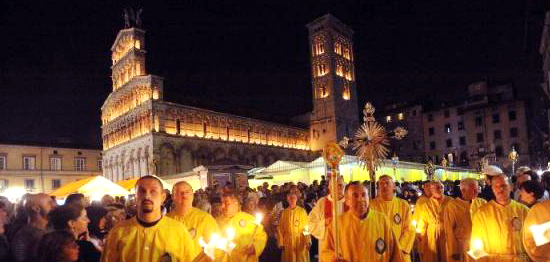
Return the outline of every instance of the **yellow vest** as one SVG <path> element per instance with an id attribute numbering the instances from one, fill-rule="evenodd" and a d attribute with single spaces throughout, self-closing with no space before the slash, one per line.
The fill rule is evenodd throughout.
<path id="1" fill-rule="evenodd" d="M 194 207 L 192 207 L 186 214 L 182 216 L 177 214 L 173 211 L 167 214 L 166 216 L 174 219 L 182 223 L 186 227 L 194 241 L 199 245 L 199 238 L 202 237 L 205 242 L 208 243 L 212 234 L 215 233 L 220 233 L 216 220 L 208 213 Z"/>
<path id="2" fill-rule="evenodd" d="M 528 261 L 527 256 L 522 245 L 521 231 L 529 209 L 525 206 L 513 200 L 508 205 L 503 206 L 495 202 L 495 199 L 480 207 L 478 211 L 474 214 L 472 222 L 472 234 L 470 243 L 477 239 L 481 240 L 483 244 L 483 250 L 491 256 L 477 261 L 492 261 L 496 262 L 507 261 Z"/>
<path id="3" fill-rule="evenodd" d="M 411 210 L 409 204 L 405 200 L 395 197 L 390 201 L 385 201 L 380 197 L 376 197 L 371 204 L 372 209 L 386 215 L 389 220 L 401 250 L 408 254 L 410 253 L 415 239 L 415 231 L 411 221 Z"/>
<path id="4" fill-rule="evenodd" d="M 388 219 L 384 214 L 370 209 L 365 218 L 361 220 L 350 211 L 346 212 L 338 218 L 340 223 L 340 251 L 341 257 L 347 261 L 403 261 L 403 257 Z M 332 225 L 330 225 L 327 237 L 323 242 L 323 251 L 321 255 L 321 262 L 331 262 L 336 259 L 335 246 L 335 239 L 333 234 Z"/>
<path id="5" fill-rule="evenodd" d="M 282 261 L 289 262 L 309 262 L 309 251 L 306 245 L 311 244 L 310 236 L 303 235 L 305 226 L 308 224 L 308 213 L 302 208 L 298 206 L 293 209 L 287 208 L 282 211 L 279 222 L 279 225 L 277 229 L 277 242 L 279 247 L 283 247 L 282 256 Z"/>
<path id="6" fill-rule="evenodd" d="M 233 228 L 235 232 L 235 237 L 233 241 L 236 245 L 235 249 L 232 251 L 231 256 L 235 261 L 257 262 L 259 257 L 264 250 L 267 240 L 267 236 L 262 225 L 257 225 L 255 222 L 255 218 L 251 215 L 243 212 L 239 212 L 230 218 L 222 216 L 217 220 L 219 226 L 222 231 L 222 236 L 227 232 L 227 228 Z M 255 256 L 246 256 L 247 247 L 251 244 L 253 244 L 255 251 Z M 255 239 L 252 239 L 255 229 L 256 231 Z"/>
<path id="7" fill-rule="evenodd" d="M 144 227 L 137 222 L 136 217 L 122 221 L 110 231 L 106 239 L 105 247 L 101 259 L 102 262 L 161 262 L 165 261 L 180 262 L 188 262 L 193 260 L 199 253 L 191 237 L 184 226 L 179 222 L 167 217 L 163 217 L 157 224 L 151 227 Z"/>

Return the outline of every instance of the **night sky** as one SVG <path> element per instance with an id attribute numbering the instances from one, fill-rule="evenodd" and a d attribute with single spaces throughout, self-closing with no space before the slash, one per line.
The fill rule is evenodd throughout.
<path id="1" fill-rule="evenodd" d="M 537 88 L 542 79 L 540 58 L 538 53 L 544 13 L 550 6 L 544 0 L 482 1 L 478 0 L 402 1 L 373 0 L 363 1 L 232 1 L 152 1 L 143 3 L 116 1 L 3 1 L 0 6 L 0 142 L 51 142 L 62 141 L 100 148 L 100 107 L 111 90 L 110 69 L 110 48 L 118 32 L 124 25 L 122 11 L 125 6 L 143 7 L 143 26 L 147 33 L 147 72 L 165 77 L 165 100 L 241 115 L 276 121 L 305 113 L 312 108 L 307 31 L 305 24 L 329 12 L 354 29 L 354 48 L 360 109 L 365 101 L 373 101 L 377 107 L 389 102 L 419 99 L 444 100 L 459 97 L 469 83 L 482 80 L 497 81 L 512 81 L 519 89 Z"/>

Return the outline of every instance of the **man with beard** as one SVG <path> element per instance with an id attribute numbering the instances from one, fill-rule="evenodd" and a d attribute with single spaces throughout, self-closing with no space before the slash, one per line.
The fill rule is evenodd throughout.
<path id="1" fill-rule="evenodd" d="M 521 233 L 524 221 L 529 210 L 527 207 L 511 199 L 510 195 L 512 188 L 507 176 L 503 173 L 492 178 L 491 183 L 495 198 L 482 206 L 479 209 L 473 216 L 472 223 L 471 249 L 480 248 L 478 242 L 482 244 L 482 248 L 489 256 L 476 260 L 486 262 L 509 262 L 530 261 L 522 246 L 522 238 Z"/>
<path id="2" fill-rule="evenodd" d="M 120 222 L 109 232 L 101 260 L 103 262 L 165 261 L 191 261 L 198 255 L 199 251 L 194 243 L 192 238 L 183 224 L 171 218 L 162 216 L 161 208 L 166 196 L 161 181 L 157 178 L 153 176 L 143 176 L 136 183 L 136 197 L 137 213 L 136 217 Z"/>
<path id="3" fill-rule="evenodd" d="M 339 245 L 339 254 L 336 254 L 336 241 L 332 227 L 332 225 L 329 226 L 326 239 L 322 243 L 321 262 L 329 262 L 384 261 L 403 261 L 403 257 L 389 221 L 386 215 L 369 208 L 369 197 L 367 189 L 356 181 L 347 185 L 345 192 L 346 203 L 350 209 L 343 213 L 339 218 L 339 230 L 340 234 Z"/>
<path id="4" fill-rule="evenodd" d="M 432 181 L 428 189 L 432 194 L 429 200 L 420 205 L 417 205 L 418 219 L 419 217 L 418 225 L 420 233 L 419 240 L 419 248 L 422 261 L 428 261 L 432 262 L 445 261 L 446 257 L 445 252 L 445 247 L 443 225 L 443 211 L 451 199 L 443 194 L 444 189 L 442 183 L 437 181 Z"/>
<path id="5" fill-rule="evenodd" d="M 394 194 L 395 185 L 392 177 L 388 175 L 381 175 L 378 181 L 378 193 L 376 198 L 372 201 L 372 209 L 386 215 L 389 219 L 393 230 L 401 251 L 402 251 L 405 261 L 411 261 L 410 254 L 415 238 L 415 230 L 412 225 L 411 220 L 411 212 L 409 204 L 405 200 L 395 197 Z"/>
<path id="6" fill-rule="evenodd" d="M 36 249 L 42 237 L 46 233 L 46 229 L 49 221 L 48 216 L 54 205 L 52 199 L 46 194 L 39 194 L 29 195 L 25 204 L 25 211 L 28 217 L 28 224 L 17 231 L 11 242 L 11 251 L 14 261 L 19 262 L 30 261 L 34 261 L 32 256 L 36 255 Z"/>
<path id="7" fill-rule="evenodd" d="M 235 231 L 235 237 L 233 240 L 236 246 L 231 253 L 231 258 L 236 261 L 255 262 L 259 261 L 259 257 L 265 248 L 267 240 L 267 235 L 261 223 L 257 224 L 254 216 L 241 211 L 237 193 L 233 191 L 226 191 L 222 197 L 222 202 L 223 214 L 217 221 L 222 233 L 226 234 L 229 227 Z"/>
<path id="8" fill-rule="evenodd" d="M 478 197 L 479 191 L 479 186 L 477 181 L 471 178 L 461 180 L 460 185 L 461 197 L 451 200 L 443 212 L 443 224 L 445 232 L 445 240 L 447 261 L 473 261 L 466 253 L 469 249 L 472 226 L 471 216 L 483 205 L 487 202 L 483 199 Z"/>

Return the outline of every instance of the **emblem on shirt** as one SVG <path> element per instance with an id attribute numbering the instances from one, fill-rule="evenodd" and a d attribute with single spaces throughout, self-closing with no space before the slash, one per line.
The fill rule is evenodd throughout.
<path id="1" fill-rule="evenodd" d="M 195 228 L 191 228 L 190 227 L 189 232 L 193 239 L 194 237 L 195 239 L 196 233 L 196 229 Z"/>
<path id="2" fill-rule="evenodd" d="M 400 213 L 396 213 L 393 218 L 393 220 L 396 224 L 400 224 L 401 222 L 401 218 L 399 214 Z"/>
<path id="3" fill-rule="evenodd" d="M 512 220 L 512 227 L 517 231 L 521 230 L 521 226 L 522 227 L 520 219 L 518 217 L 514 217 Z"/>
<path id="4" fill-rule="evenodd" d="M 172 259 L 169 253 L 165 252 L 167 253 L 162 254 L 164 255 L 162 256 L 160 261 L 163 262 L 172 262 Z"/>
<path id="5" fill-rule="evenodd" d="M 242 218 L 239 222 L 239 225 L 244 228 L 246 226 L 247 222 L 243 219 Z"/>
<path id="6" fill-rule="evenodd" d="M 385 241 L 381 238 L 379 238 L 376 242 L 376 244 L 375 249 L 377 253 L 382 254 L 384 253 L 386 249 L 386 245 Z"/>
<path id="7" fill-rule="evenodd" d="M 294 226 L 297 227 L 298 227 L 300 223 L 299 224 L 299 220 L 295 220 L 294 222 Z"/>

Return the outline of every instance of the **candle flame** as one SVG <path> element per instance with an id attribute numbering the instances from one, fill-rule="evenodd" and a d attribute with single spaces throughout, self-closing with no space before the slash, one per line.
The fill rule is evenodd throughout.
<path id="1" fill-rule="evenodd" d="M 481 239 L 477 239 L 477 238 L 473 240 L 472 244 L 473 250 L 483 250 L 483 243 Z"/>
<path id="2" fill-rule="evenodd" d="M 257 224 L 261 224 L 261 223 L 263 219 L 263 215 L 260 213 L 256 213 L 255 220 L 255 221 Z"/>
<path id="3" fill-rule="evenodd" d="M 226 231 L 226 235 L 228 240 L 230 240 L 230 241 L 234 239 L 235 235 L 235 230 L 232 228 L 227 228 Z"/>

